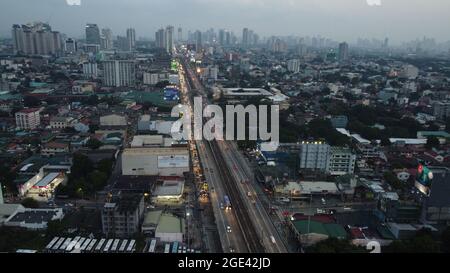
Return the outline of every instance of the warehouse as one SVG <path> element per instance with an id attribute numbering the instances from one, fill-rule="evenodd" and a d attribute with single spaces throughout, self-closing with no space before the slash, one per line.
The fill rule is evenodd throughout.
<path id="1" fill-rule="evenodd" d="M 184 172 L 189 172 L 189 152 L 187 147 L 154 147 L 150 148 L 129 148 L 124 150 L 122 157 L 122 175 L 147 175 L 170 176 L 182 177 Z"/>

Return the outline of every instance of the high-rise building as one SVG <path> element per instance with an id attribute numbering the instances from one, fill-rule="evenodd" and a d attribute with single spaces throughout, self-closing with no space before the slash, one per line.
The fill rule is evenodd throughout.
<path id="1" fill-rule="evenodd" d="M 249 30 L 248 28 L 244 28 L 243 30 L 242 41 L 242 45 L 244 46 L 248 46 L 249 44 Z"/>
<path id="2" fill-rule="evenodd" d="M 133 28 L 128 28 L 126 32 L 126 34 L 128 42 L 128 47 L 129 51 L 131 51 L 135 48 L 136 40 L 135 29 Z"/>
<path id="3" fill-rule="evenodd" d="M 174 32 L 174 27 L 172 26 L 167 26 L 165 30 L 165 48 L 167 53 L 172 54 L 173 50 L 174 42 L 173 44 Z"/>
<path id="4" fill-rule="evenodd" d="M 225 36 L 225 45 L 231 45 L 232 43 L 232 39 L 231 35 L 232 36 L 230 31 L 226 31 Z"/>
<path id="5" fill-rule="evenodd" d="M 105 29 L 102 29 L 102 42 L 103 40 L 102 47 L 100 48 L 109 50 L 113 48 L 113 35 L 111 29 L 107 28 L 103 28 Z"/>
<path id="6" fill-rule="evenodd" d="M 70 38 L 66 39 L 64 47 L 65 52 L 69 54 L 75 53 L 78 49 L 77 43 L 74 39 Z"/>
<path id="7" fill-rule="evenodd" d="M 355 166 L 356 160 L 356 155 L 352 153 L 349 148 L 339 147 L 331 147 L 331 151 L 329 165 L 329 173 L 332 175 L 338 175 L 353 174 Z"/>
<path id="8" fill-rule="evenodd" d="M 40 109 L 38 108 L 28 108 L 18 111 L 15 115 L 16 123 L 16 127 L 21 130 L 33 130 L 40 126 Z"/>
<path id="9" fill-rule="evenodd" d="M 0 204 L 4 204 L 3 193 L 2 185 L 0 182 Z"/>
<path id="10" fill-rule="evenodd" d="M 195 48 L 198 53 L 201 50 L 202 46 L 202 35 L 201 31 L 197 30 L 195 33 Z"/>
<path id="11" fill-rule="evenodd" d="M 298 59 L 287 60 L 287 65 L 288 71 L 296 73 L 300 71 L 300 60 Z"/>
<path id="12" fill-rule="evenodd" d="M 86 38 L 86 43 L 89 44 L 95 44 L 100 45 L 101 43 L 101 41 L 99 27 L 95 24 L 88 23 L 85 28 Z"/>
<path id="13" fill-rule="evenodd" d="M 445 119 L 450 117 L 450 101 L 438 101 L 433 104 L 433 114 L 437 119 L 441 120 L 445 120 Z"/>
<path id="14" fill-rule="evenodd" d="M 224 45 L 225 43 L 225 30 L 221 29 L 219 31 L 219 37 L 218 42 L 220 45 Z"/>
<path id="15" fill-rule="evenodd" d="M 32 54 L 41 55 L 58 55 L 62 53 L 63 49 L 63 45 L 60 33 L 56 31 L 52 31 L 51 27 L 47 24 L 39 22 L 31 24 L 23 25 L 19 25 L 15 24 L 12 28 L 12 35 L 14 51 L 16 54 L 19 53 L 34 55 Z"/>
<path id="16" fill-rule="evenodd" d="M 345 42 L 341 43 L 340 42 L 339 47 L 338 58 L 340 62 L 344 62 L 348 60 L 349 58 L 349 48 L 347 43 Z"/>
<path id="17" fill-rule="evenodd" d="M 180 26 L 178 29 L 178 34 L 177 41 L 179 42 L 183 41 L 183 38 L 182 29 Z"/>
<path id="18" fill-rule="evenodd" d="M 104 82 L 105 86 L 117 87 L 126 86 L 134 86 L 135 84 L 136 75 L 135 62 L 132 60 L 109 60 L 103 61 L 104 71 Z"/>
<path id="19" fill-rule="evenodd" d="M 156 30 L 155 37 L 155 44 L 157 48 L 165 48 L 165 32 L 163 28 L 162 28 L 157 31 Z"/>
<path id="20" fill-rule="evenodd" d="M 97 63 L 93 62 L 86 62 L 82 64 L 83 70 L 83 74 L 85 78 L 97 78 L 98 74 L 98 72 Z"/>
<path id="21" fill-rule="evenodd" d="M 119 49 L 121 51 L 129 51 L 129 42 L 127 37 L 123 36 L 117 36 L 117 49 Z"/>

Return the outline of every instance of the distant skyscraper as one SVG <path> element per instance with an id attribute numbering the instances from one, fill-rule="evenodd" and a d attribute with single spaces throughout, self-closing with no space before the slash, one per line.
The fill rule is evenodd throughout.
<path id="1" fill-rule="evenodd" d="M 248 28 L 244 28 L 243 30 L 242 41 L 243 46 L 248 46 L 249 44 L 249 30 Z"/>
<path id="2" fill-rule="evenodd" d="M 104 82 L 105 86 L 119 87 L 124 86 L 134 86 L 135 84 L 136 73 L 135 66 L 135 62 L 132 60 L 109 60 L 103 62 L 104 68 Z"/>
<path id="3" fill-rule="evenodd" d="M 102 36 L 103 44 L 102 48 L 108 50 L 113 48 L 113 35 L 111 29 L 107 28 L 103 29 L 102 30 Z"/>
<path id="4" fill-rule="evenodd" d="M 347 43 L 345 42 L 339 44 L 339 60 L 340 62 L 344 62 L 348 60 L 349 58 L 349 48 Z"/>
<path id="5" fill-rule="evenodd" d="M 182 29 L 180 26 L 178 29 L 178 34 L 177 41 L 179 42 L 183 41 L 183 38 Z"/>
<path id="6" fill-rule="evenodd" d="M 225 45 L 231 45 L 232 42 L 231 33 L 230 31 L 226 31 L 225 36 Z"/>
<path id="7" fill-rule="evenodd" d="M 300 60 L 296 59 L 291 59 L 293 60 L 288 60 L 287 63 L 287 67 L 290 72 L 292 72 L 296 73 L 300 71 Z"/>
<path id="8" fill-rule="evenodd" d="M 101 44 L 100 33 L 99 29 L 97 25 L 98 24 L 90 24 L 88 23 L 85 28 L 86 36 L 86 43 L 89 44 L 95 44 L 99 45 Z"/>
<path id="9" fill-rule="evenodd" d="M 163 28 L 162 28 L 157 31 L 156 31 L 155 35 L 155 39 L 156 47 L 159 48 L 165 48 L 165 32 Z"/>
<path id="10" fill-rule="evenodd" d="M 198 31 L 198 29 L 195 33 L 195 44 L 196 50 L 197 52 L 201 50 L 202 46 L 202 35 L 201 31 Z"/>
<path id="11" fill-rule="evenodd" d="M 117 48 L 121 51 L 130 51 L 130 44 L 128 38 L 124 36 L 117 36 Z"/>
<path id="12" fill-rule="evenodd" d="M 220 45 L 224 45 L 225 43 L 225 30 L 221 29 L 219 31 L 219 37 L 218 42 Z"/>
<path id="13" fill-rule="evenodd" d="M 128 42 L 128 47 L 129 51 L 133 50 L 135 47 L 136 40 L 135 29 L 133 28 L 128 28 L 126 32 L 126 34 Z"/>
<path id="14" fill-rule="evenodd" d="M 174 34 L 174 27 L 172 26 L 167 26 L 165 32 L 165 48 L 167 52 L 167 53 L 172 54 L 173 50 L 173 46 L 174 46 L 173 42 Z"/>
<path id="15" fill-rule="evenodd" d="M 60 33 L 56 31 L 52 31 L 50 26 L 47 24 L 38 22 L 36 23 L 30 24 L 19 26 L 21 25 L 13 25 L 12 31 L 13 45 L 15 53 L 21 53 L 33 55 L 33 54 L 42 55 L 53 55 L 60 54 L 63 49 L 63 45 Z"/>

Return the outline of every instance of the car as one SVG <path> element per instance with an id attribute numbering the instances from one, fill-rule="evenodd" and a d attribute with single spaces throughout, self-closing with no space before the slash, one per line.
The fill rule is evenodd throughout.
<path id="1" fill-rule="evenodd" d="M 323 198 L 321 198 L 322 205 L 326 205 L 326 200 Z"/>
<path id="2" fill-rule="evenodd" d="M 325 214 L 326 212 L 326 211 L 321 209 L 317 209 L 317 213 L 320 214 Z"/>
<path id="3" fill-rule="evenodd" d="M 247 193 L 248 198 L 249 197 L 253 196 L 252 195 L 252 194 L 249 190 Z"/>
<path id="4" fill-rule="evenodd" d="M 223 211 L 224 207 L 223 203 L 220 203 L 220 209 L 222 209 Z"/>
<path id="5" fill-rule="evenodd" d="M 236 252 L 235 251 L 233 247 L 231 245 L 229 248 L 229 252 L 232 253 Z"/>
<path id="6" fill-rule="evenodd" d="M 229 233 L 233 232 L 232 231 L 230 226 L 227 226 L 227 232 Z"/>

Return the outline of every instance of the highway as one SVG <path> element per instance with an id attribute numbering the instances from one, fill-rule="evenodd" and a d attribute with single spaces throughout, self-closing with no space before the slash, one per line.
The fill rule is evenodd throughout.
<path id="1" fill-rule="evenodd" d="M 223 203 L 223 199 L 227 192 L 223 187 L 224 183 L 220 174 L 220 172 L 208 142 L 204 141 L 195 141 L 195 143 L 202 167 L 205 178 L 209 185 L 210 191 L 210 199 L 213 209 L 223 251 L 226 252 L 232 252 L 247 253 L 249 251 L 238 223 L 233 209 L 231 210 L 226 210 L 222 209 L 220 204 Z M 182 94 L 182 100 L 184 104 L 189 106 L 190 109 L 192 109 L 190 98 L 190 87 L 189 82 L 186 81 L 184 71 L 180 69 L 180 82 Z M 231 232 L 227 232 L 227 227 L 231 226 Z"/>
<path id="2" fill-rule="evenodd" d="M 234 226 L 238 226 L 244 239 L 248 251 L 253 253 L 258 252 L 284 253 L 288 252 L 282 239 L 260 201 L 258 196 L 253 188 L 253 176 L 251 170 L 248 166 L 243 165 L 239 156 L 241 156 L 234 142 L 215 141 L 201 141 L 199 152 L 202 162 L 208 161 L 205 165 L 215 165 L 216 167 L 212 169 L 214 173 L 219 175 L 218 179 L 212 179 L 211 183 L 215 189 L 219 189 L 212 195 L 213 206 L 217 204 L 225 192 L 227 192 L 231 200 L 234 216 L 234 220 L 228 221 Z M 200 82 L 189 66 L 185 62 L 184 67 L 189 80 L 188 85 L 194 86 L 198 93 L 203 96 L 203 100 L 205 105 L 207 104 L 207 96 Z M 252 181 L 244 186 L 240 181 Z M 224 216 L 221 212 L 216 220 L 220 222 L 220 218 Z M 219 232 L 222 230 L 220 223 L 218 223 Z M 248 191 L 251 193 L 251 197 L 247 196 Z M 233 146 L 232 150 L 228 145 Z"/>

